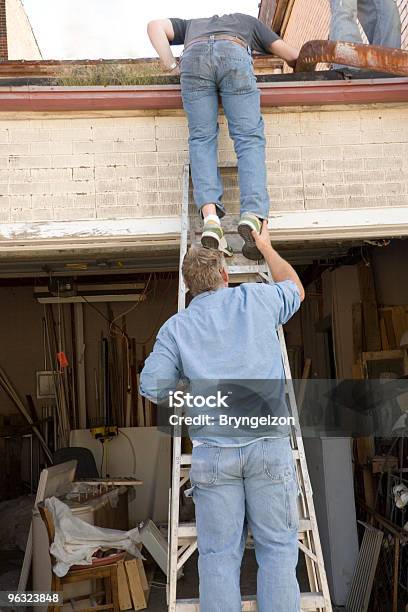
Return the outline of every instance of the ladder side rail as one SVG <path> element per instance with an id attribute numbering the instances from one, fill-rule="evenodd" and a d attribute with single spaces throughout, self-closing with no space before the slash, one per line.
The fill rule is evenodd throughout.
<path id="1" fill-rule="evenodd" d="M 168 608 L 170 612 L 174 612 L 176 608 L 176 603 L 178 564 L 178 538 L 179 516 L 180 490 L 181 464 L 181 425 L 175 425 L 173 429 L 172 477 L 171 492 L 170 496 L 171 500 L 170 514 L 169 537 L 167 588 Z M 186 288 L 182 272 L 182 266 L 188 245 L 189 217 L 188 213 L 189 199 L 189 190 L 190 170 L 189 163 L 185 163 L 183 171 L 182 187 L 183 191 L 181 213 L 180 255 L 179 264 L 178 307 L 179 312 L 185 308 L 186 298 Z"/>
<path id="2" fill-rule="evenodd" d="M 284 333 L 282 324 L 280 325 L 277 332 L 281 349 L 282 359 L 288 394 L 291 412 L 295 422 L 294 429 L 294 435 L 297 449 L 299 453 L 299 460 L 308 510 L 308 517 L 311 522 L 313 538 L 313 542 L 319 570 L 318 574 L 327 612 L 332 612 L 332 608 L 323 555 L 313 500 L 313 493 L 307 465 L 300 425 L 296 399 Z M 269 282 L 274 282 L 271 271 L 268 271 Z"/>

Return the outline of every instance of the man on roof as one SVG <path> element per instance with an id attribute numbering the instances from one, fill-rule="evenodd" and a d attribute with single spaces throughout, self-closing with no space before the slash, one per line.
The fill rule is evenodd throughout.
<path id="1" fill-rule="evenodd" d="M 260 108 L 260 93 L 257 87 L 253 68 L 252 51 L 279 56 L 294 68 L 299 52 L 285 42 L 267 26 L 254 17 L 239 13 L 225 15 L 196 19 L 182 19 L 174 18 L 150 21 L 148 25 L 149 37 L 161 60 L 171 74 L 180 74 L 181 90 L 184 109 L 187 115 L 189 128 L 189 151 L 195 202 L 204 220 L 201 242 L 204 247 L 222 250 L 228 255 L 233 254 L 227 244 L 220 221 L 225 214 L 222 199 L 223 189 L 217 162 L 218 104 L 220 96 L 237 156 L 241 215 L 237 230 L 244 240 L 243 254 L 251 260 L 260 260 L 262 256 L 255 243 L 252 232 L 260 233 L 263 220 L 268 218 L 270 204 L 267 187 L 264 126 Z M 175 60 L 170 46 L 184 44 L 184 50 L 179 63 Z"/>

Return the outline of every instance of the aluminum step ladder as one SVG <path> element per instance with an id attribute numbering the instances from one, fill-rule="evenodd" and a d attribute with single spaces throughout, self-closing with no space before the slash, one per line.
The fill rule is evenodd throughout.
<path id="1" fill-rule="evenodd" d="M 286 381 L 286 391 L 291 414 L 295 419 L 296 426 L 292 428 L 291 441 L 295 466 L 301 493 L 299 499 L 300 525 L 298 535 L 300 551 L 304 552 L 310 591 L 301 593 L 301 610 L 325 612 L 332 612 L 330 597 L 312 495 L 311 486 L 298 419 L 297 405 L 292 380 L 283 330 L 281 325 L 278 330 Z M 197 549 L 196 527 L 195 523 L 181 523 L 179 515 L 180 497 L 180 489 L 189 479 L 189 471 L 191 463 L 191 455 L 182 454 L 181 443 L 181 426 L 174 426 L 172 478 L 169 503 L 168 555 L 167 571 L 167 600 L 169 612 L 183 611 L 188 612 L 199 611 L 199 599 L 177 599 L 177 580 L 185 563 Z M 187 249 L 189 231 L 191 235 L 191 243 L 196 242 L 198 231 L 191 220 L 190 228 L 189 206 L 190 167 L 186 164 L 183 170 L 183 193 L 181 217 L 180 257 L 179 280 L 178 311 L 185 309 L 186 289 L 181 272 L 183 259 Z M 272 278 L 266 264 L 251 263 L 241 255 L 236 255 L 228 261 L 228 271 L 232 282 L 271 282 Z M 256 600 L 255 596 L 242 598 L 242 611 L 257 611 Z M 222 165 L 220 169 L 236 165 L 237 164 Z"/>

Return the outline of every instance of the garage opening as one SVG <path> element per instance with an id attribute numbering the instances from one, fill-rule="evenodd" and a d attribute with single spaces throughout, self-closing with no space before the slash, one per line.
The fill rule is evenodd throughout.
<path id="1" fill-rule="evenodd" d="M 150 270 L 133 264 L 129 255 L 103 262 L 94 259 L 51 262 L 4 263 L 0 275 L 0 461 L 0 500 L 3 519 L 0 529 L 0 589 L 17 588 L 22 570 L 33 590 L 47 590 L 50 578 L 50 560 L 45 529 L 33 506 L 39 495 L 55 495 L 87 522 L 102 527 L 129 530 L 143 524 L 149 528 L 150 543 L 142 548 L 146 610 L 165 610 L 166 550 L 168 520 L 168 497 L 171 475 L 171 439 L 158 428 L 157 407 L 138 394 L 138 378 L 161 325 L 177 311 L 178 272 L 174 253 L 171 266 Z M 279 252 L 295 266 L 306 289 L 306 298 L 300 310 L 284 328 L 291 368 L 305 429 L 304 441 L 330 589 L 334 603 L 343 607 L 350 591 L 361 542 L 369 524 L 383 534 L 370 582 L 370 611 L 388 611 L 396 600 L 400 610 L 407 597 L 406 510 L 408 506 L 407 447 L 404 443 L 408 368 L 408 241 L 397 237 L 280 245 Z M 402 381 L 389 400 L 398 419 L 385 429 L 353 430 L 328 418 L 318 427 L 309 427 L 314 413 L 317 384 L 330 381 Z M 193 554 L 179 580 L 178 591 L 182 598 L 197 597 L 197 557 Z M 256 564 L 250 539 L 245 554 L 242 577 L 242 595 L 252 595 L 256 589 Z M 54 485 L 44 484 L 44 471 L 52 465 L 68 465 Z M 194 517 L 194 503 L 182 495 L 181 516 L 186 522 Z M 301 585 L 307 581 L 305 559 L 300 553 L 299 578 Z M 123 597 L 121 609 L 133 609 L 134 601 Z M 69 470 L 69 460 L 78 459 L 76 473 Z M 188 439 L 183 441 L 186 453 L 190 450 Z M 27 539 L 32 522 L 32 543 Z"/>

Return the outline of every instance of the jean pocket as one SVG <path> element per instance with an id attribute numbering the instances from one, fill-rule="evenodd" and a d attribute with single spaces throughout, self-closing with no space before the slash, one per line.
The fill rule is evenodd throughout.
<path id="1" fill-rule="evenodd" d="M 286 525 L 289 530 L 299 530 L 299 511 L 298 507 L 299 491 L 297 480 L 295 476 L 290 480 L 286 481 L 284 485 L 285 487 L 285 497 L 286 519 Z"/>
<path id="2" fill-rule="evenodd" d="M 295 471 L 293 463 L 292 453 L 289 440 L 288 438 L 270 438 L 262 441 L 263 465 L 264 472 L 269 479 L 277 483 L 286 482 L 295 478 Z"/>
<path id="3" fill-rule="evenodd" d="M 210 446 L 203 444 L 193 448 L 192 459 L 190 473 L 190 480 L 192 485 L 203 485 L 208 486 L 216 483 L 218 476 L 218 466 L 221 449 L 220 447 Z"/>

